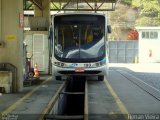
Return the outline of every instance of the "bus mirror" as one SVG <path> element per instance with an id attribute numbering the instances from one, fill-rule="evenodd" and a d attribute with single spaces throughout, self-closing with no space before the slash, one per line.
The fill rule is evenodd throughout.
<path id="1" fill-rule="evenodd" d="M 107 29 L 108 33 L 111 33 L 112 29 L 111 31 L 111 26 L 109 25 L 107 25 Z"/>

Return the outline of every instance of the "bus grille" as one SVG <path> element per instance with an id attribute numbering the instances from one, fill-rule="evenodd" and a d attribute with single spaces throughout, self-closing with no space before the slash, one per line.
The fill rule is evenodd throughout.
<path id="1" fill-rule="evenodd" d="M 102 72 L 100 71 L 87 71 L 81 72 L 69 71 L 59 71 L 60 74 L 98 74 Z"/>

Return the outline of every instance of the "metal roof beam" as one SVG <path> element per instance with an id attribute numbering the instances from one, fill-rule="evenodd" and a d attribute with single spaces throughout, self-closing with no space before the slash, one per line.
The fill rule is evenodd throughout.
<path id="1" fill-rule="evenodd" d="M 38 8 L 42 10 L 42 0 L 29 0 L 32 2 L 38 7 L 40 7 Z"/>
<path id="2" fill-rule="evenodd" d="M 115 9 L 116 4 L 117 0 L 51 0 L 52 3 L 56 3 L 61 5 L 60 6 L 57 10 L 57 7 L 53 8 L 51 8 L 51 11 L 96 11 L 94 12 L 99 11 L 114 11 Z M 81 5 L 82 7 L 82 3 L 83 3 L 84 7 L 85 8 L 81 7 L 80 8 L 80 3 Z"/>
<path id="3" fill-rule="evenodd" d="M 103 2 L 108 3 L 117 2 L 117 0 L 87 0 L 88 1 L 87 2 L 91 3 L 92 2 L 102 3 Z M 68 2 L 70 0 L 51 0 L 51 2 Z M 78 2 L 76 1 L 81 2 L 85 2 L 86 0 L 71 0 L 74 2 Z"/>
<path id="4" fill-rule="evenodd" d="M 54 8 L 49 9 L 52 11 L 96 11 L 94 12 L 99 11 L 113 11 L 115 10 L 116 2 L 119 0 L 51 0 L 51 4 L 53 4 Z M 26 2 L 29 1 L 30 1 L 40 8 L 42 11 L 42 0 L 23 0 L 25 1 L 24 4 L 24 8 L 25 10 L 30 9 L 31 5 L 29 6 L 25 6 L 27 5 Z"/>
<path id="5" fill-rule="evenodd" d="M 34 4 L 29 0 L 23 0 L 24 8 L 24 10 L 32 10 L 33 8 L 32 7 Z"/>

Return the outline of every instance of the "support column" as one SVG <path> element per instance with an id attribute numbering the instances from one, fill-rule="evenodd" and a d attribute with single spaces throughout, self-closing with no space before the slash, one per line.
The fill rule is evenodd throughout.
<path id="1" fill-rule="evenodd" d="M 50 25 L 50 18 L 51 20 L 50 13 L 50 0 L 42 0 L 42 10 L 38 7 L 36 5 L 34 10 L 35 16 L 36 17 L 45 17 Z"/>
<path id="2" fill-rule="evenodd" d="M 2 48 L 0 48 L 0 63 L 9 63 L 13 65 L 17 68 L 16 80 L 14 81 L 16 86 L 15 85 L 14 92 L 21 91 L 23 87 L 23 28 L 20 27 L 20 15 L 24 14 L 23 13 L 23 0 L 0 0 L 1 2 L 1 33 L 2 39 L 5 43 L 5 46 Z"/>
<path id="3" fill-rule="evenodd" d="M 34 16 L 37 17 L 42 17 L 43 16 L 43 12 L 44 11 L 40 10 L 40 8 L 35 5 L 34 8 Z"/>
<path id="4" fill-rule="evenodd" d="M 0 0 L 0 40 L 2 40 L 1 37 L 2 37 L 1 34 L 2 36 L 1 29 L 1 12 L 2 10 L 1 5 L 1 1 L 3 0 Z"/>
<path id="5" fill-rule="evenodd" d="M 42 0 L 42 4 L 43 12 L 43 17 L 46 17 L 48 21 L 49 25 L 50 23 L 50 18 L 51 20 L 50 13 L 50 0 Z"/>

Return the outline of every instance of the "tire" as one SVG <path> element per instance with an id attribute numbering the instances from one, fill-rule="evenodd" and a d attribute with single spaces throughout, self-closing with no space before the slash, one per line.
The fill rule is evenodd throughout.
<path id="1" fill-rule="evenodd" d="M 29 72 L 28 75 L 29 78 L 33 78 L 34 74 L 33 72 Z"/>
<path id="2" fill-rule="evenodd" d="M 98 81 L 103 81 L 104 80 L 104 76 L 98 76 Z"/>

